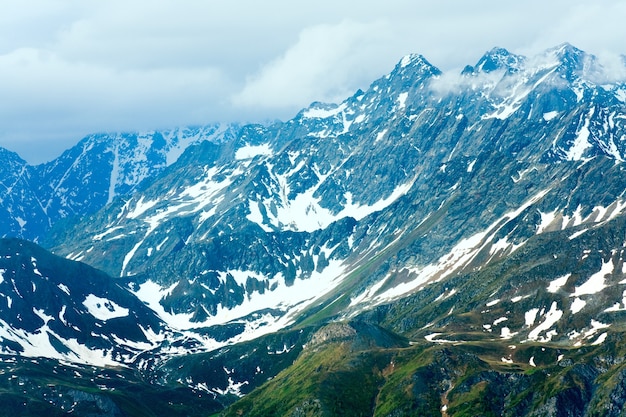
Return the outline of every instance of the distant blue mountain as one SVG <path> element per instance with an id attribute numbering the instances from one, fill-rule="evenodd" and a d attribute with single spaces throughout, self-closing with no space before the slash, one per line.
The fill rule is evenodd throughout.
<path id="1" fill-rule="evenodd" d="M 188 146 L 206 140 L 218 142 L 227 141 L 237 133 L 238 125 L 216 125 L 193 128 L 184 128 L 161 132 L 102 134 L 88 135 L 76 145 L 51 162 L 35 166 L 28 165 L 15 154 L 0 148 L 3 163 L 0 181 L 6 190 L 0 202 L 0 211 L 5 213 L 0 222 L 0 236 L 17 237 L 40 241 L 53 224 L 60 220 L 92 214 L 117 197 L 131 194 L 145 180 L 155 176 L 177 159 Z"/>

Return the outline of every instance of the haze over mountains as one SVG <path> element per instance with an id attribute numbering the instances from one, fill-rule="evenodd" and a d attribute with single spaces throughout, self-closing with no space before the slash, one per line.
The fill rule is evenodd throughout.
<path id="1" fill-rule="evenodd" d="M 290 120 L 266 125 L 210 126 L 146 134 L 92 135 L 51 163 L 33 167 L 6 151 L 0 180 L 8 191 L 2 201 L 2 235 L 36 241 L 67 260 L 54 256 L 29 241 L 3 239 L 0 257 L 0 350 L 10 358 L 40 357 L 87 366 L 120 366 L 131 371 L 118 382 L 140 375 L 143 396 L 165 389 L 181 389 L 181 399 L 196 391 L 209 396 L 208 413 L 228 407 L 224 415 L 336 415 L 339 410 L 360 415 L 618 415 L 626 399 L 623 383 L 622 342 L 626 307 L 625 160 L 626 85 L 594 56 L 565 43 L 534 57 L 523 57 L 496 47 L 459 74 L 444 74 L 420 55 L 405 56 L 389 74 L 338 104 L 313 103 Z M 132 414 L 127 397 L 101 391 L 121 413 Z M 354 381 L 364 381 L 357 397 Z M 304 389 L 293 392 L 293 379 Z M 70 383 L 90 385 L 80 377 Z M 72 377 L 55 383 L 67 387 Z"/>

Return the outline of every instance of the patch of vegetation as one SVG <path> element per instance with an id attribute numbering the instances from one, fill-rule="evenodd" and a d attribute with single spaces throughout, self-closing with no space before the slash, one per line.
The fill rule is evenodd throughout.
<path id="1" fill-rule="evenodd" d="M 467 343 L 439 345 L 424 342 L 410 346 L 382 346 L 355 342 L 362 336 L 358 333 L 308 346 L 290 367 L 227 409 L 221 416 L 349 416 L 372 415 L 378 417 L 423 416 L 505 416 L 550 415 L 558 409 L 570 415 L 619 415 L 626 399 L 626 365 L 622 359 L 625 355 L 622 334 L 612 334 L 602 346 L 575 348 L 533 343 L 518 345 L 514 350 L 504 341 L 483 341 Z M 501 361 L 507 355 L 512 363 Z M 529 363 L 531 356 L 536 366 Z"/>

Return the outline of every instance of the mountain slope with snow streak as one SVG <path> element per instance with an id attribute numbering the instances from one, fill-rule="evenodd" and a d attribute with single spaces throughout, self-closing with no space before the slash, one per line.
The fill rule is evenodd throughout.
<path id="1" fill-rule="evenodd" d="M 99 366 L 131 365 L 138 355 L 145 351 L 157 348 L 169 331 L 151 310 L 147 308 L 128 291 L 101 272 L 87 266 L 54 256 L 32 243 L 15 239 L 2 239 L 0 243 L 0 301 L 0 345 L 2 354 L 16 354 L 27 357 L 42 357 Z"/>
<path id="2" fill-rule="evenodd" d="M 537 233 L 596 224 L 621 216 L 624 207 L 622 167 L 625 105 L 620 96 L 624 83 L 607 84 L 600 61 L 566 43 L 529 59 L 496 47 L 459 75 L 444 74 L 418 54 L 405 57 L 391 73 L 339 104 L 314 103 L 283 124 L 244 126 L 230 142 L 205 142 L 189 148 L 171 167 L 124 202 L 114 203 L 78 227 L 65 242 L 57 239 L 56 251 L 134 281 L 136 294 L 147 300 L 165 321 L 189 329 L 245 321 L 248 327 L 240 334 L 264 334 L 273 328 L 293 324 L 320 311 L 351 316 L 366 308 L 392 302 L 435 282 L 444 281 L 486 263 L 495 262 L 516 251 Z M 320 288 L 310 298 L 302 288 Z"/>
<path id="3" fill-rule="evenodd" d="M 41 242 L 45 240 L 46 234 L 54 224 L 65 219 L 80 217 L 94 213 L 118 197 L 132 194 L 145 180 L 155 176 L 168 166 L 175 162 L 187 147 L 204 140 L 220 142 L 229 140 L 238 129 L 237 125 L 215 125 L 139 133 L 95 134 L 87 136 L 76 145 L 51 162 L 35 166 L 28 165 L 24 162 L 16 165 L 9 164 L 5 169 L 13 171 L 2 176 L 11 184 L 6 184 L 6 196 L 1 203 L 2 209 L 7 211 L 6 221 L 0 225 L 0 236 L 25 238 Z"/>

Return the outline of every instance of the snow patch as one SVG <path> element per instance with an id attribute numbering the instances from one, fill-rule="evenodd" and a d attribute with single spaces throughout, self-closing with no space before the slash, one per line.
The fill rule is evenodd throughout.
<path id="1" fill-rule="evenodd" d="M 406 107 L 406 101 L 408 97 L 408 93 L 406 92 L 402 92 L 404 93 L 400 93 L 397 99 L 398 103 L 398 109 L 402 109 Z"/>
<path id="2" fill-rule="evenodd" d="M 609 260 L 609 262 L 603 263 L 600 271 L 594 274 L 584 283 L 580 286 L 575 288 L 575 290 L 572 296 L 574 297 L 578 297 L 582 295 L 586 295 L 595 294 L 608 287 L 605 281 L 605 276 L 612 273 L 614 269 L 614 266 L 612 260 Z"/>
<path id="3" fill-rule="evenodd" d="M 214 343 L 207 348 L 215 349 L 228 343 L 241 342 L 255 338 L 265 334 L 277 331 L 291 324 L 298 313 L 322 297 L 337 286 L 345 278 L 344 269 L 341 261 L 331 260 L 326 268 L 320 272 L 314 271 L 308 279 L 296 279 L 289 287 L 286 283 L 284 277 L 280 273 L 270 279 L 274 289 L 268 290 L 263 294 L 255 292 L 248 295 L 241 304 L 230 309 L 219 305 L 216 314 L 203 322 L 192 322 L 193 313 L 173 314 L 166 311 L 160 303 L 162 299 L 173 291 L 177 284 L 165 288 L 151 281 L 144 282 L 134 294 L 144 302 L 164 321 L 172 328 L 180 330 L 187 330 L 228 323 L 240 322 L 246 325 L 244 332 L 223 343 Z M 279 317 L 268 314 L 262 314 L 257 313 L 267 309 L 279 310 L 284 314 Z M 250 272 L 239 271 L 235 273 L 239 280 L 243 280 Z M 257 320 L 253 321 L 240 321 L 246 316 L 258 314 Z M 252 273 L 259 278 L 263 275 Z"/>
<path id="4" fill-rule="evenodd" d="M 604 332 L 606 333 L 602 333 L 592 344 L 594 346 L 602 344 L 606 339 L 608 335 L 608 333 Z"/>
<path id="5" fill-rule="evenodd" d="M 65 285 L 61 283 L 56 286 L 68 295 L 71 295 L 70 292 L 69 288 Z"/>
<path id="6" fill-rule="evenodd" d="M 409 54 L 403 57 L 400 63 L 400 67 L 403 68 L 408 67 L 406 66 L 410 65 L 414 58 L 414 56 Z"/>
<path id="7" fill-rule="evenodd" d="M 494 306 L 500 302 L 500 299 L 496 299 L 486 303 L 487 308 L 488 307 L 490 307 Z"/>
<path id="8" fill-rule="evenodd" d="M 249 201 L 249 209 L 250 213 L 245 217 L 250 221 L 258 225 L 266 232 L 272 232 L 272 229 L 265 224 L 262 213 L 260 208 L 262 203 L 250 200 Z"/>
<path id="9" fill-rule="evenodd" d="M 506 327 L 502 327 L 501 329 L 501 333 L 500 337 L 503 339 L 507 340 L 512 338 L 519 333 L 517 332 L 511 332 L 510 328 Z"/>
<path id="10" fill-rule="evenodd" d="M 508 318 L 506 317 L 502 317 L 498 319 L 497 319 L 493 322 L 493 326 L 496 326 L 501 323 L 508 320 Z"/>
<path id="11" fill-rule="evenodd" d="M 238 160 L 251 159 L 257 156 L 271 156 L 273 153 L 269 145 L 270 144 L 264 144 L 260 145 L 247 145 L 237 150 L 235 155 L 235 159 Z"/>
<path id="12" fill-rule="evenodd" d="M 334 107 L 329 109 L 324 109 L 320 108 L 312 107 L 308 109 L 303 112 L 303 117 L 306 118 L 323 118 L 321 119 L 332 117 L 337 115 L 346 109 L 347 105 L 344 103 L 339 106 Z"/>
<path id="13" fill-rule="evenodd" d="M 378 142 L 382 140 L 388 131 L 388 129 L 383 129 L 382 131 L 378 132 L 376 138 L 374 142 Z"/>
<path id="14" fill-rule="evenodd" d="M 588 141 L 590 134 L 589 126 L 591 118 L 593 115 L 594 111 L 593 107 L 590 111 L 589 116 L 585 121 L 583 125 L 578 132 L 577 136 L 572 145 L 570 149 L 567 151 L 565 156 L 566 160 L 575 161 L 582 160 L 585 150 L 593 146 Z"/>
<path id="15" fill-rule="evenodd" d="M 559 321 L 563 314 L 563 311 L 559 310 L 558 306 L 556 301 L 554 301 L 551 306 L 550 310 L 545 314 L 545 320 L 529 333 L 528 339 L 533 341 L 548 342 L 556 335 L 556 331 L 547 331 L 545 337 L 539 337 L 540 333 L 548 330 Z M 534 323 L 534 317 L 533 320 Z"/>
<path id="16" fill-rule="evenodd" d="M 59 314 L 59 319 L 65 326 L 69 327 L 68 323 L 65 318 L 66 307 L 67 306 L 63 305 Z"/>
<path id="17" fill-rule="evenodd" d="M 559 112 L 557 111 L 551 111 L 543 114 L 543 119 L 546 121 L 550 121 L 556 118 L 559 114 Z"/>
<path id="18" fill-rule="evenodd" d="M 547 287 L 547 291 L 551 293 L 555 293 L 566 284 L 571 275 L 572 274 L 568 274 L 550 282 L 549 286 Z"/>
<path id="19" fill-rule="evenodd" d="M 238 397 L 243 397 L 241 390 L 242 387 L 249 384 L 249 381 L 235 382 L 233 381 L 232 377 L 228 377 L 228 387 L 222 390 L 218 388 L 213 388 L 212 391 L 223 396 L 230 394 L 230 395 L 234 395 Z"/>
<path id="20" fill-rule="evenodd" d="M 574 233 L 568 237 L 569 240 L 573 240 L 585 233 L 588 229 L 583 229 Z"/>
<path id="21" fill-rule="evenodd" d="M 575 298 L 571 305 L 571 310 L 572 314 L 575 314 L 582 310 L 586 304 L 587 303 L 583 300 L 577 297 L 578 298 Z"/>
<path id="22" fill-rule="evenodd" d="M 126 217 L 130 219 L 137 219 L 147 211 L 156 205 L 158 202 L 157 200 L 149 201 L 144 202 L 144 196 L 141 196 L 139 200 L 135 205 L 134 209 L 128 213 L 127 213 Z"/>
<path id="23" fill-rule="evenodd" d="M 537 234 L 543 233 L 554 221 L 556 217 L 556 211 L 555 211 L 547 213 L 539 212 L 541 219 L 541 223 L 538 225 L 537 230 Z"/>
<path id="24" fill-rule="evenodd" d="M 370 287 L 361 294 L 351 300 L 350 307 L 356 306 L 366 300 L 372 299 L 376 294 L 382 287 L 386 281 L 387 276 L 385 279 L 382 279 L 378 282 Z"/>
<path id="25" fill-rule="evenodd" d="M 83 304 L 88 310 L 91 315 L 100 320 L 105 321 L 111 319 L 125 317 L 129 315 L 129 309 L 121 307 L 114 302 L 113 301 L 90 294 L 86 298 L 83 302 Z"/>
<path id="26" fill-rule="evenodd" d="M 524 318 L 525 316 L 525 325 L 529 327 L 534 325 L 538 312 L 539 314 L 539 309 L 537 308 L 533 308 L 525 313 Z"/>
<path id="27" fill-rule="evenodd" d="M 276 207 L 275 212 L 271 210 L 266 210 L 269 223 L 278 228 L 290 230 L 312 232 L 324 228 L 336 221 L 348 217 L 360 220 L 373 213 L 383 210 L 409 191 L 414 182 L 413 181 L 400 185 L 387 197 L 378 201 L 371 205 L 362 205 L 353 202 L 353 196 L 349 191 L 344 194 L 346 201 L 343 209 L 339 213 L 335 214 L 320 205 L 321 198 L 313 196 L 318 187 L 312 188 L 298 195 L 292 200 L 283 199 L 282 205 Z M 250 214 L 246 217 L 267 231 L 271 230 L 262 221 L 261 208 L 261 202 L 249 200 L 249 208 Z M 272 202 L 268 201 L 263 205 L 270 206 Z"/>
<path id="28" fill-rule="evenodd" d="M 429 342 L 432 343 L 444 344 L 445 343 L 459 343 L 456 341 L 441 339 L 437 339 L 437 338 L 444 333 L 432 333 L 423 337 Z"/>

